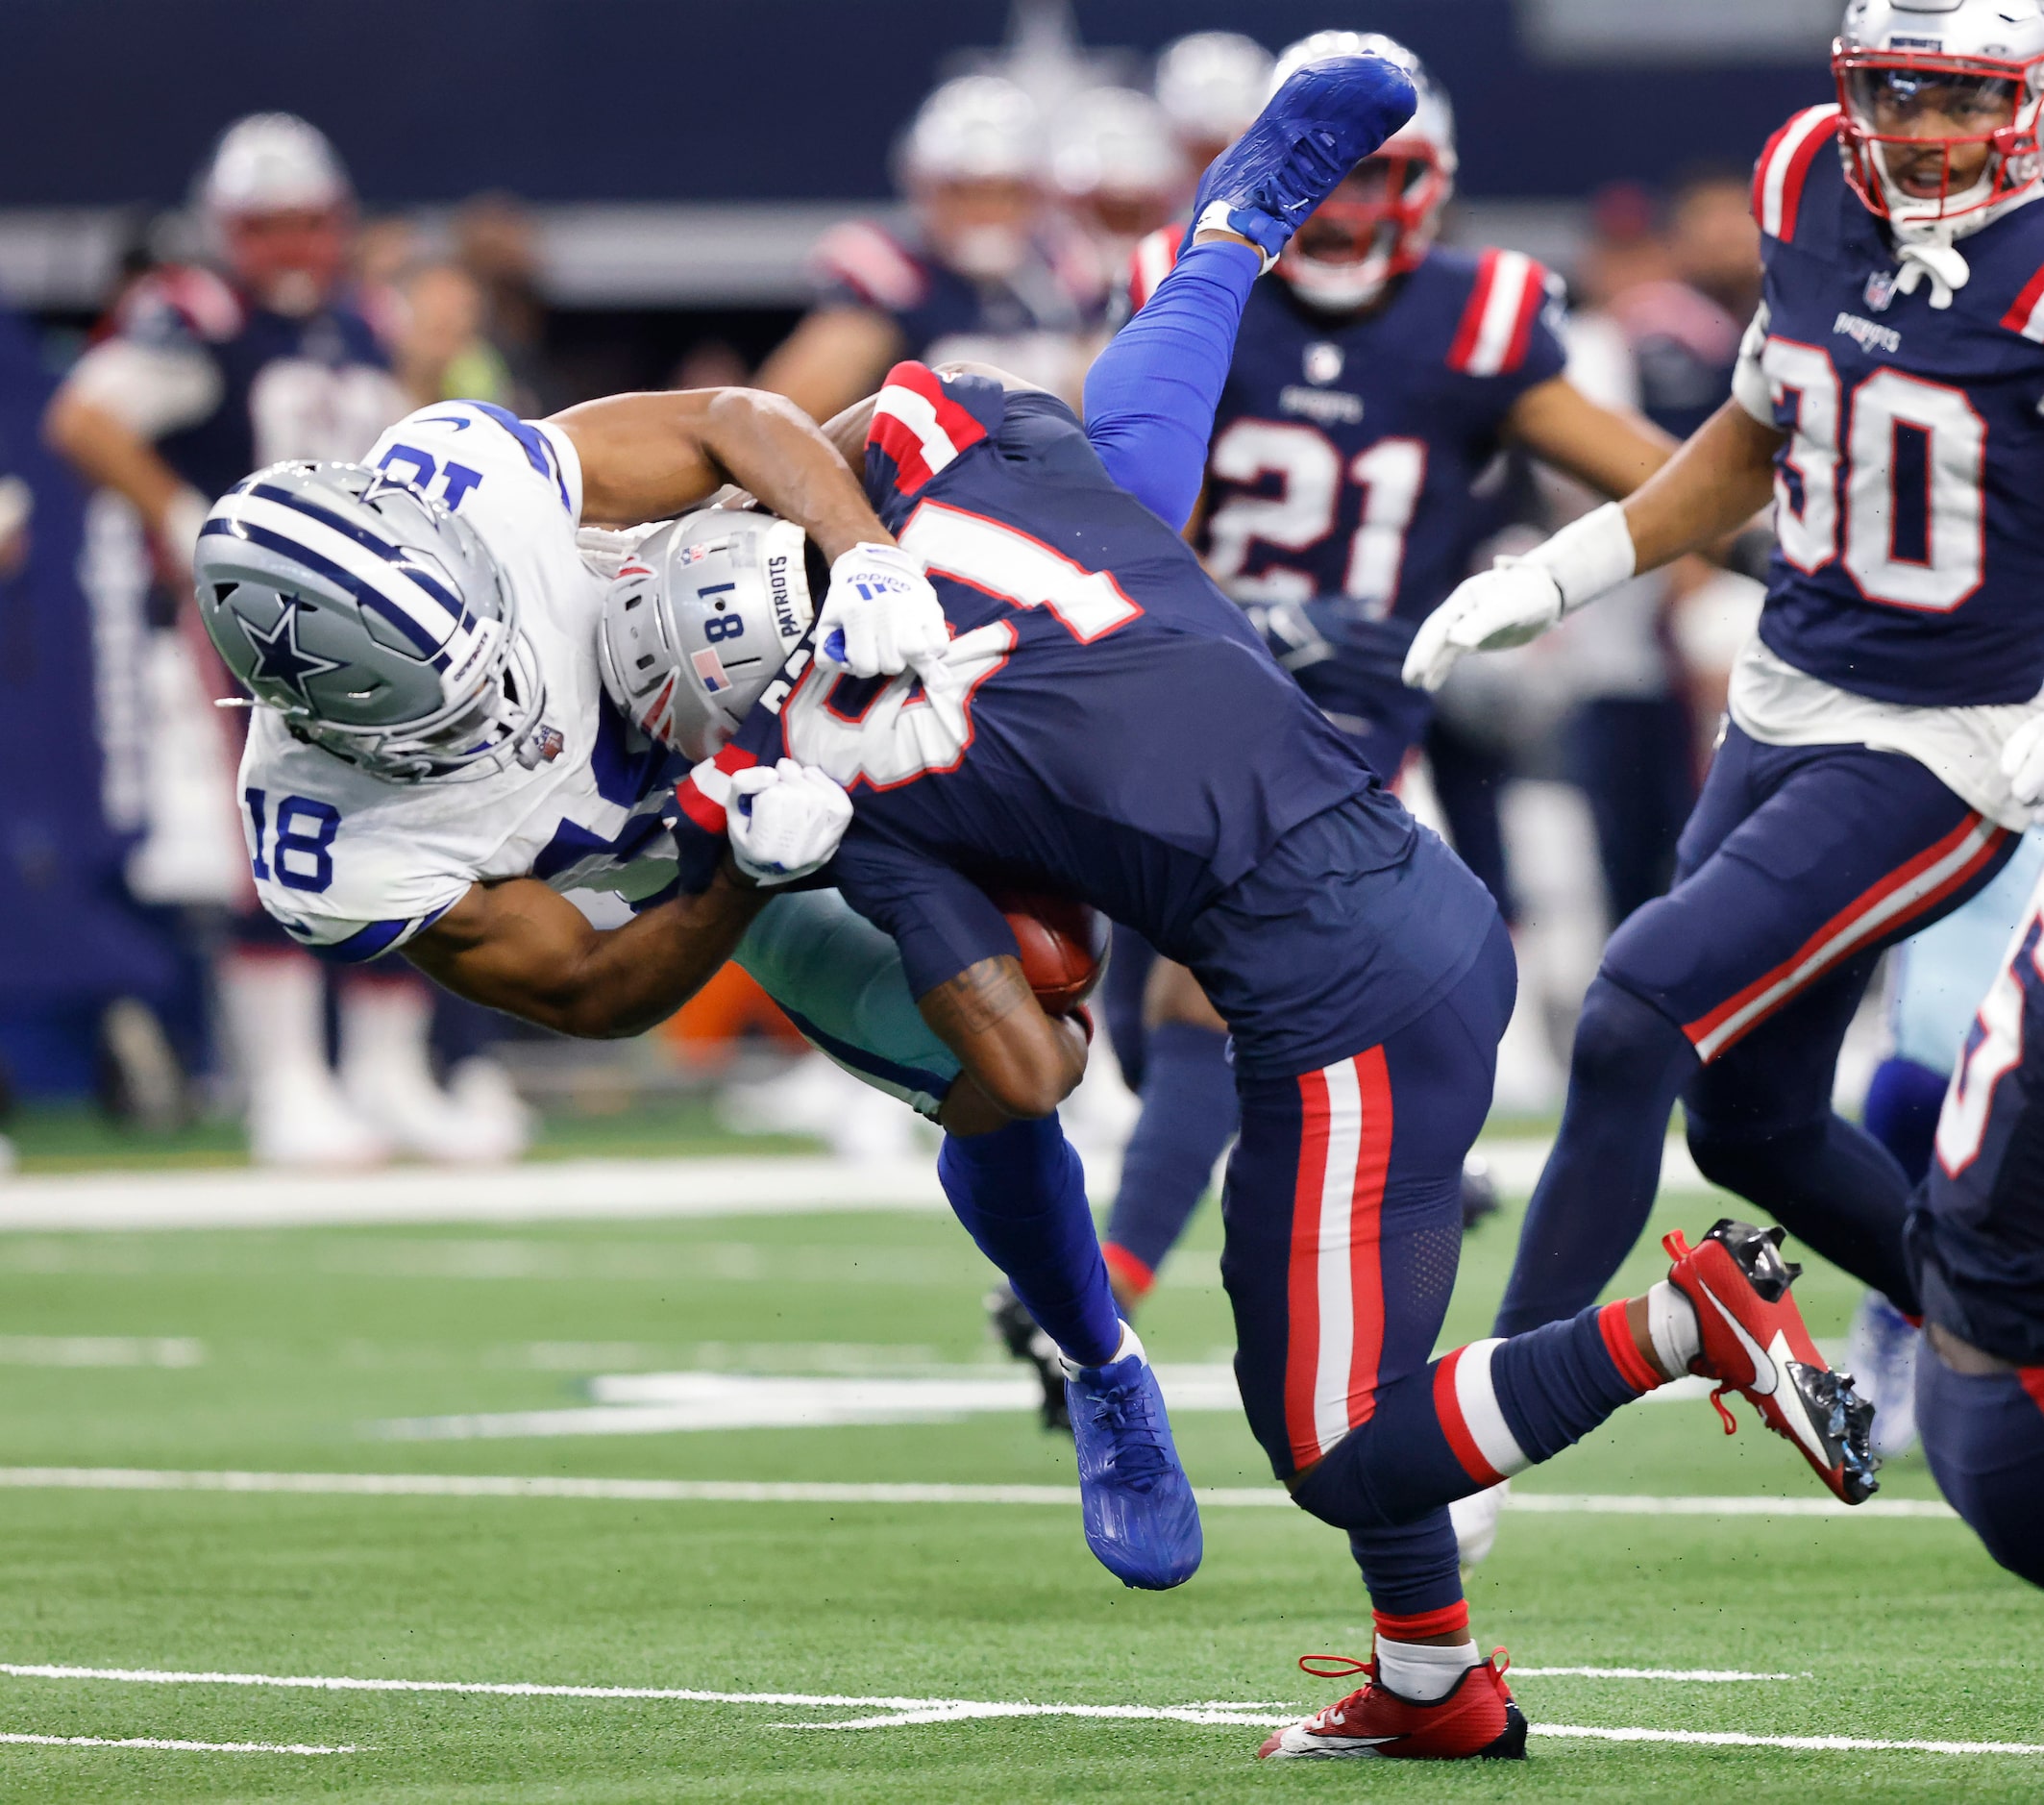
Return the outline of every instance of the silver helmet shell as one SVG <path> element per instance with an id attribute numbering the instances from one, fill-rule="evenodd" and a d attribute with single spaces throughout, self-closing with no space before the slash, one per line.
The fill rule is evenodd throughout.
<path id="1" fill-rule="evenodd" d="M 219 655 L 255 702 L 283 715 L 294 733 L 387 780 L 406 782 L 485 774 L 514 762 L 531 767 L 559 751 L 559 738 L 544 729 L 545 687 L 536 658 L 518 627 L 515 598 L 495 559 L 469 526 L 411 484 L 361 465 L 288 461 L 245 478 L 214 506 L 202 530 L 194 558 L 196 597 L 202 620 Z"/>
<path id="2" fill-rule="evenodd" d="M 627 559 L 607 590 L 599 634 L 600 669 L 610 700 L 653 739 L 696 760 L 709 755 L 729 739 L 807 631 L 815 614 L 807 568 L 805 536 L 797 525 L 768 515 L 712 508 L 686 515 L 655 532 Z"/>

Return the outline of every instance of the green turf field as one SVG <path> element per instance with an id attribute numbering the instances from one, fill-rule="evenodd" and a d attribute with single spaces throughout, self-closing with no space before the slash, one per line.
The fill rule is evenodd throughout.
<path id="1" fill-rule="evenodd" d="M 1299 1653 L 1367 1650 L 1367 1606 L 1341 1537 L 1288 1508 L 1212 1508 L 1203 1572 L 1171 1595 L 1125 1593 L 1085 1552 L 1074 1510 L 1055 1504 L 680 1501 L 623 1498 L 242 1495 L 0 1487 L 0 1665 L 755 1694 L 728 1700 L 305 1688 L 0 1673 L 0 1736 L 303 1745 L 350 1753 L 236 1753 L 0 1743 L 0 1800 L 1223 1800 L 1263 1795 L 1465 1799 L 2038 1800 L 2044 1755 L 1785 1749 L 1538 1736 L 1522 1768 L 1253 1763 L 1261 1727 L 1131 1716 L 934 1714 L 927 1701 L 1157 1708 L 1223 1704 L 1251 1718 L 1329 1702 L 1339 1689 L 1295 1671 Z M 1069 1486 L 1071 1454 L 1019 1414 L 937 1423 L 472 1441 L 389 1440 L 372 1427 L 387 1420 L 576 1406 L 590 1375 L 637 1370 L 908 1371 L 992 1361 L 976 1303 L 986 1271 L 947 1218 L 909 1212 L 561 1226 L 0 1236 L 0 1466 L 751 1481 Z M 1536 1727 L 2044 1744 L 2044 1599 L 2000 1572 L 1951 1521 L 1514 1513 L 1471 1589 L 1479 1634 L 1525 1666 L 1742 1670 L 1789 1676 L 1721 1683 L 1529 1674 L 1516 1687 Z M 1545 1493 L 1816 1496 L 1793 1452 L 1752 1426 L 1729 1442 L 1696 1401 L 1638 1407 L 1519 1488 Z M 1162 1361 L 1222 1359 L 1229 1339 L 1209 1215 L 1144 1326 Z M 1181 1417 L 1187 1465 L 1204 1487 L 1266 1485 L 1263 1461 L 1237 1419 Z M 1505 1220 L 1471 1240 L 1450 1336 L 1484 1328 L 1514 1233 Z M 1841 1331 L 1852 1288 L 1819 1269 L 1800 1288 L 1818 1334 Z M 1913 1461 L 1891 1470 L 1884 1498 L 1935 1496 Z M 1663 1211 L 1697 1230 L 1714 1212 L 1695 1197 Z"/>

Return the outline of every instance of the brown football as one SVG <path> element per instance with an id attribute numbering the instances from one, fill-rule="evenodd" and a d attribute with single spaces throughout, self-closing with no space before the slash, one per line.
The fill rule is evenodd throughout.
<path id="1" fill-rule="evenodd" d="M 988 892 L 1015 932 L 1022 971 L 1044 1011 L 1052 1015 L 1068 1015 L 1086 1000 L 1100 979 L 1109 948 L 1109 924 L 1089 904 L 1070 899 L 1007 889 L 996 889 Z"/>

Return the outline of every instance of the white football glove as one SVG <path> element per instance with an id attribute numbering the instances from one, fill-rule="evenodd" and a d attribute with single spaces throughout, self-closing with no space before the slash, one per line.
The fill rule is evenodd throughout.
<path id="1" fill-rule="evenodd" d="M 1430 691 L 1439 690 L 1459 659 L 1469 652 L 1500 650 L 1527 643 L 1558 624 L 1564 613 L 1563 593 L 1554 572 L 1544 566 L 1511 557 L 1499 557 L 1493 569 L 1467 579 L 1421 623 L 1405 659 L 1402 675 L 1406 685 Z"/>
<path id="2" fill-rule="evenodd" d="M 895 675 L 943 654 L 948 645 L 948 628 L 938 600 L 918 559 L 898 546 L 862 542 L 839 556 L 832 565 L 828 591 L 818 620 L 817 642 L 828 656 L 859 678 Z"/>
<path id="3" fill-rule="evenodd" d="M 2044 804 L 2044 711 L 2032 715 L 2019 726 L 2005 744 L 2001 761 L 2002 772 L 2009 779 L 2011 792 L 2018 801 L 2034 808 Z"/>
<path id="4" fill-rule="evenodd" d="M 774 766 L 754 766 L 730 775 L 726 823 L 733 860 L 745 875 L 763 887 L 773 887 L 810 876 L 831 860 L 852 818 L 852 804 L 845 789 L 824 772 L 784 757 Z"/>

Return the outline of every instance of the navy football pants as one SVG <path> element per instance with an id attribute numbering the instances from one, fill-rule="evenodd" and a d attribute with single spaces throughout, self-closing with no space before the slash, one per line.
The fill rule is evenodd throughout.
<path id="1" fill-rule="evenodd" d="M 1967 902 L 2012 855 L 2017 837 L 1981 816 L 1913 758 L 1853 746 L 1774 747 L 1753 739 L 1730 726 L 1680 846 L 1675 887 L 1638 910 L 1613 935 L 1579 1023 L 1562 1129 L 1530 1207 L 1496 1329 L 1502 1335 L 1569 1316 L 1602 1293 L 1645 1226 L 1657 1189 L 1662 1138 L 1676 1098 L 1685 1103 L 1690 1148 L 1706 1176 L 1757 1205 L 1820 1252 L 1913 1311 L 1913 1288 L 1900 1244 L 1909 1184 L 1897 1164 L 1870 1136 L 1832 1113 L 1830 1097 L 1837 1052 L 1882 950 Z"/>
<path id="2" fill-rule="evenodd" d="M 2044 1367 L 1976 1375 L 1955 1372 L 1927 1344 L 1917 1363 L 1917 1415 L 1924 1452 L 1941 1491 L 1999 1564 L 2033 1584 L 2044 1588 Z"/>

